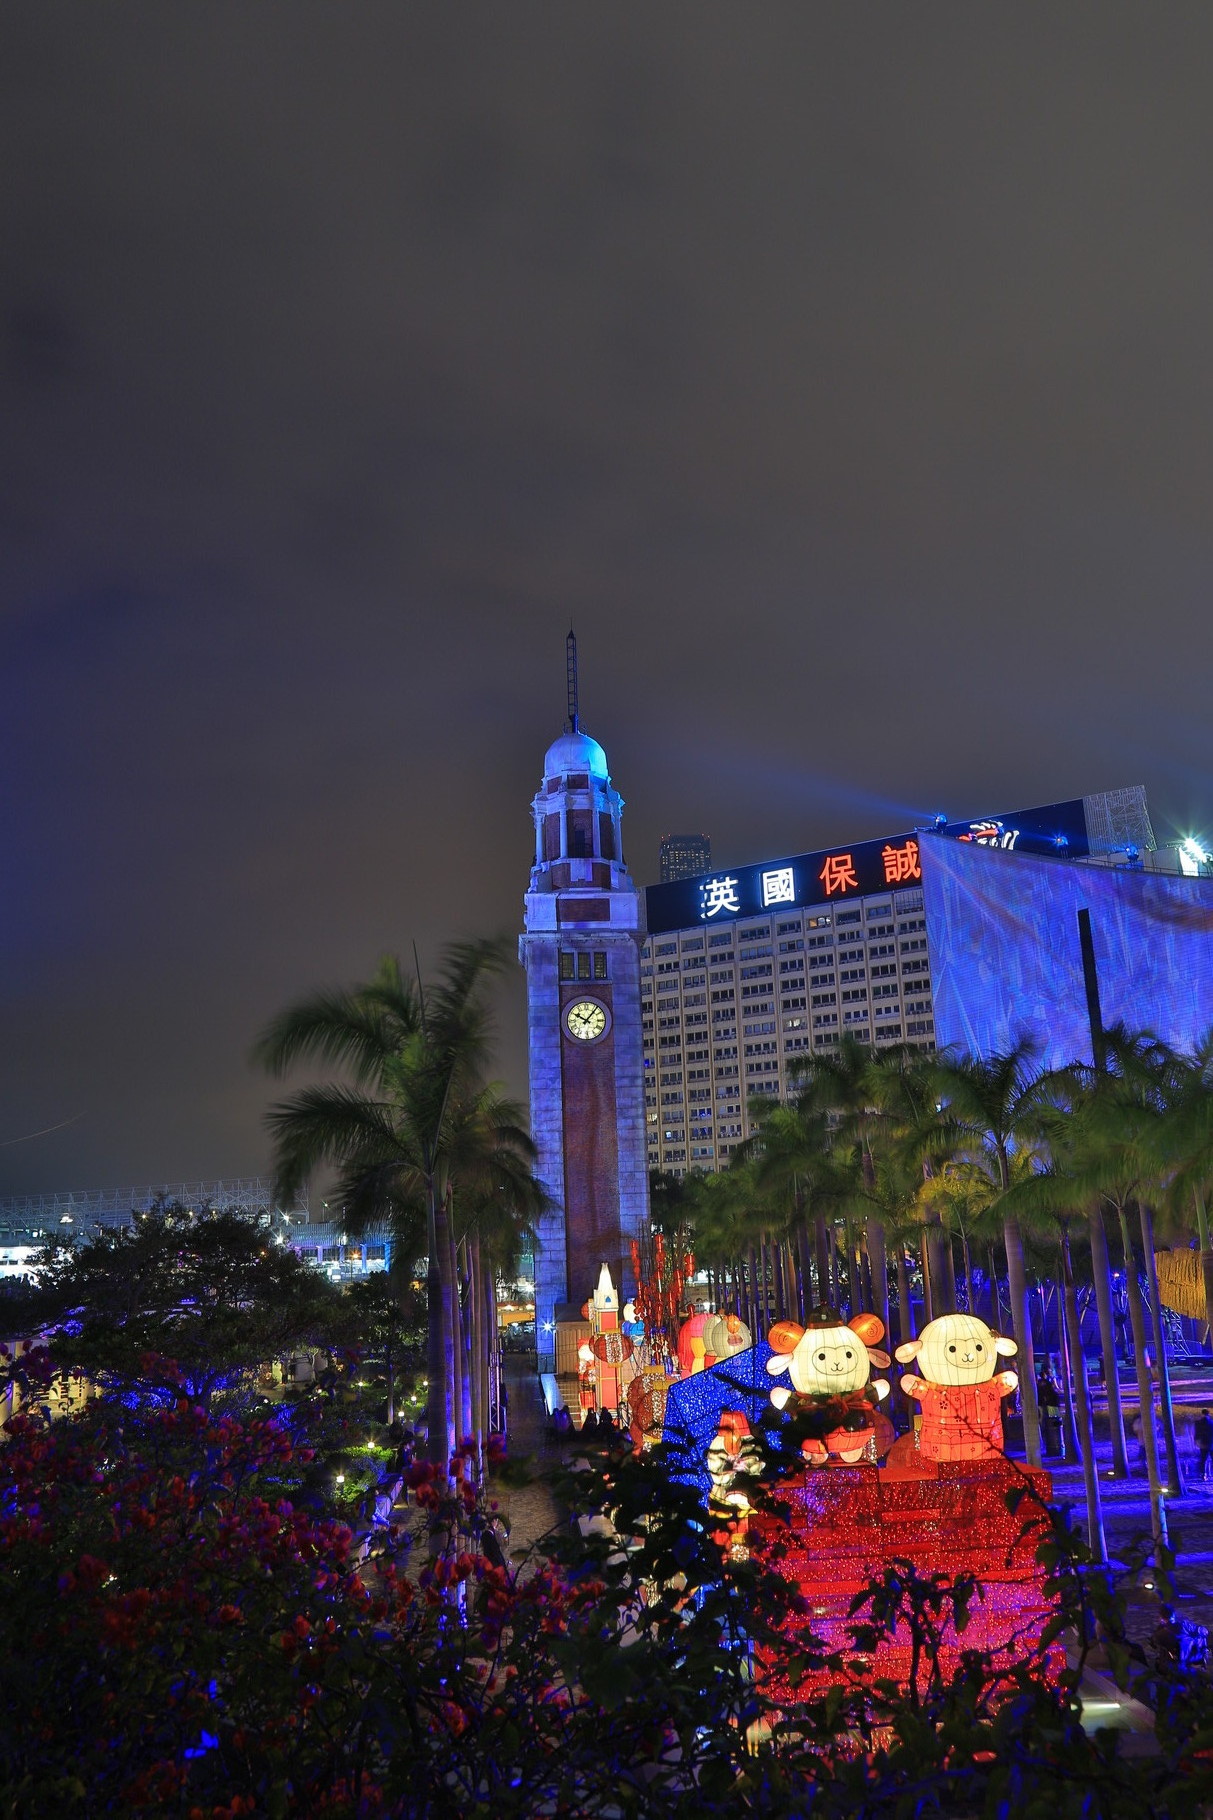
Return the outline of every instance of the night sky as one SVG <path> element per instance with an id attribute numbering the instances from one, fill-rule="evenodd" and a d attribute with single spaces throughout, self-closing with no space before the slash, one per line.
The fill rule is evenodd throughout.
<path id="1" fill-rule="evenodd" d="M 313 986 L 363 978 L 381 952 L 519 926 L 532 842 L 528 805 L 564 711 L 564 636 L 571 618 L 581 638 L 583 721 L 608 749 L 634 875 L 653 881 L 662 831 L 705 828 L 725 865 L 891 832 L 934 810 L 973 815 L 1144 781 L 1160 839 L 1213 830 L 1208 700 L 1213 630 L 1213 15 L 1208 8 L 1026 7 L 282 5 L 7 7 L 0 25 L 0 1194 L 257 1172 L 269 1161 L 260 1118 L 275 1089 L 249 1068 L 249 1042 L 273 1011 Z M 523 1090 L 522 973 L 502 995 L 502 1071 Z"/>

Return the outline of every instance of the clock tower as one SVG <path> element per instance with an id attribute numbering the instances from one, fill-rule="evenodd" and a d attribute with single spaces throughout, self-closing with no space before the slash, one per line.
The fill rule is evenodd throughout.
<path id="1" fill-rule="evenodd" d="M 555 1320 L 563 1303 L 577 1310 L 594 1292 L 604 1262 L 625 1297 L 635 1289 L 630 1245 L 649 1225 L 640 994 L 640 949 L 645 937 L 644 897 L 624 866 L 621 841 L 622 800 L 610 781 L 604 749 L 577 725 L 574 648 L 570 639 L 570 729 L 547 750 L 542 787 L 533 802 L 536 842 L 519 955 L 527 973 L 531 1122 L 538 1153 L 537 1171 L 554 1205 L 538 1222 L 536 1259 L 536 1336 L 540 1370 L 553 1368 Z"/>

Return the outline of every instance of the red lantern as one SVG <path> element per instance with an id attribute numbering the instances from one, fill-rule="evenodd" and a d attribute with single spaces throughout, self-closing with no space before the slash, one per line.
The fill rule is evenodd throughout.
<path id="1" fill-rule="evenodd" d="M 593 1336 L 589 1343 L 596 1358 L 605 1364 L 617 1367 L 632 1354 L 634 1347 L 632 1339 L 618 1331 Z"/>

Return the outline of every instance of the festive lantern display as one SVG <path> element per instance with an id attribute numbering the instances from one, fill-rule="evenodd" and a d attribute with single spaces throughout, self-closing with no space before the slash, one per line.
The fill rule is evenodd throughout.
<path id="1" fill-rule="evenodd" d="M 596 1359 L 615 1368 L 621 1366 L 625 1360 L 631 1357 L 635 1345 L 629 1336 L 621 1332 L 608 1332 L 594 1335 L 590 1342 L 591 1351 Z"/>
<path id="2" fill-rule="evenodd" d="M 703 1339 L 707 1355 L 713 1364 L 731 1358 L 752 1346 L 752 1337 L 749 1327 L 736 1314 L 729 1312 L 716 1312 L 707 1317 L 703 1332 Z"/>
<path id="3" fill-rule="evenodd" d="M 631 1255 L 638 1286 L 634 1302 L 636 1317 L 642 1321 L 655 1356 L 674 1358 L 677 1349 L 675 1337 L 684 1314 L 686 1288 L 695 1271 L 694 1256 L 686 1245 L 689 1234 L 681 1228 L 668 1242 L 663 1232 L 651 1233 L 632 1243 Z"/>
<path id="4" fill-rule="evenodd" d="M 672 1380 L 668 1378 L 663 1368 L 658 1365 L 641 1365 L 627 1387 L 627 1402 L 631 1417 L 629 1432 L 637 1449 L 656 1445 L 662 1440 L 667 1408 L 667 1396 Z"/>
<path id="5" fill-rule="evenodd" d="M 936 1462 L 975 1461 L 999 1457 L 1003 1447 L 1001 1401 L 1019 1386 L 1014 1370 L 995 1371 L 1000 1356 L 1013 1356 L 1017 1350 L 1016 1342 L 994 1335 L 985 1323 L 973 1315 L 957 1313 L 941 1316 L 928 1323 L 919 1337 L 898 1347 L 895 1355 L 901 1364 L 916 1360 L 919 1370 L 902 1375 L 900 1388 L 921 1403 L 922 1422 L 917 1444 L 924 1460 Z"/>
<path id="6" fill-rule="evenodd" d="M 678 1363 L 681 1376 L 686 1377 L 703 1370 L 748 1348 L 753 1343 L 748 1327 L 735 1314 L 704 1313 L 691 1316 L 681 1326 L 678 1336 Z"/>
<path id="7" fill-rule="evenodd" d="M 770 1391 L 770 1403 L 795 1418 L 803 1429 L 802 1452 L 810 1465 L 823 1466 L 833 1457 L 851 1465 L 865 1457 L 875 1459 L 878 1437 L 892 1439 L 888 1424 L 876 1416 L 880 1401 L 890 1393 L 887 1380 L 870 1378 L 870 1366 L 888 1367 L 890 1357 L 873 1344 L 884 1335 L 883 1323 L 874 1315 L 862 1314 L 845 1323 L 834 1310 L 821 1306 L 809 1317 L 807 1327 L 791 1321 L 777 1322 L 768 1335 L 773 1355 L 765 1366 L 769 1374 L 789 1373 L 792 1389 L 780 1385 Z"/>
<path id="8" fill-rule="evenodd" d="M 618 1296 L 608 1266 L 603 1263 L 596 1289 L 588 1304 L 588 1316 L 591 1327 L 590 1348 L 596 1363 L 594 1374 L 597 1408 L 614 1410 L 619 1407 L 621 1386 L 619 1369 L 632 1350 L 632 1341 L 621 1332 Z"/>
<path id="9" fill-rule="evenodd" d="M 637 1309 L 635 1301 L 629 1300 L 623 1307 L 623 1331 L 638 1345 L 645 1339 L 645 1324 Z"/>
<path id="10" fill-rule="evenodd" d="M 720 1526 L 713 1532 L 716 1540 L 735 1555 L 744 1550 L 747 1524 L 751 1508 L 744 1486 L 738 1480 L 759 1474 L 763 1464 L 762 1452 L 752 1436 L 748 1420 L 742 1412 L 726 1410 L 722 1413 L 718 1430 L 707 1450 L 707 1465 L 710 1476 L 709 1512 Z"/>
<path id="11" fill-rule="evenodd" d="M 719 1367 L 708 1366 L 707 1322 L 685 1336 L 703 1346 L 705 1363 L 669 1387 L 664 1436 L 676 1476 L 701 1487 L 714 1540 L 729 1555 L 764 1551 L 800 1595 L 787 1623 L 793 1641 L 801 1624 L 848 1660 L 848 1669 L 909 1686 L 922 1668 L 905 1618 L 866 1656 L 856 1650 L 851 1630 L 865 1589 L 910 1556 L 922 1575 L 977 1576 L 981 1589 L 962 1632 L 943 1624 L 939 1660 L 945 1675 L 960 1671 L 967 1648 L 988 1653 L 995 1672 L 1011 1670 L 1054 1615 L 1047 1575 L 1034 1558 L 1047 1529 L 1048 1475 L 999 1458 L 1001 1398 L 1016 1386 L 1015 1373 L 997 1368 L 1015 1347 L 969 1316 L 941 1317 L 897 1353 L 900 1362 L 916 1361 L 901 1383 L 923 1406 L 921 1450 L 909 1435 L 896 1445 L 908 1458 L 880 1463 L 894 1434 L 881 1406 L 889 1385 L 871 1374 L 890 1365 L 880 1318 L 867 1312 L 845 1321 L 831 1308 L 819 1308 L 805 1324 L 780 1320 L 763 1343 Z M 807 1469 L 783 1477 L 779 1514 L 751 1508 L 746 1481 L 764 1466 L 755 1431 L 770 1405 L 792 1419 Z M 758 1644 L 754 1663 L 769 1692 L 793 1709 L 805 1695 L 839 1678 L 828 1665 L 785 1682 L 782 1651 Z M 1011 1511 L 1006 1494 L 1013 1486 L 1033 1493 L 1025 1507 Z M 1065 1666 L 1061 1645 L 1049 1651 L 1049 1674 Z M 788 1380 L 764 1393 L 764 1386 L 782 1375 Z"/>

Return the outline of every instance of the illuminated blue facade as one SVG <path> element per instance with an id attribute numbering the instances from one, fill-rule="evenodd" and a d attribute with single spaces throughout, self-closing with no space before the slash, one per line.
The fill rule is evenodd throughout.
<path id="1" fill-rule="evenodd" d="M 594 1291 L 603 1262 L 625 1296 L 634 1289 L 630 1246 L 649 1226 L 640 1000 L 640 949 L 644 939 L 644 894 L 633 882 L 623 860 L 621 826 L 623 801 L 611 783 L 603 747 L 575 727 L 549 747 L 540 790 L 532 802 L 536 841 L 519 956 L 527 972 L 531 1125 L 538 1152 L 537 1170 L 553 1205 L 538 1221 L 535 1265 L 537 1345 L 541 1371 L 554 1367 L 554 1326 L 567 1304 L 574 1314 Z"/>
<path id="2" fill-rule="evenodd" d="M 936 1043 L 982 1056 L 1008 1049 L 1023 1033 L 1037 1042 L 1043 1064 L 1056 1067 L 1093 1058 L 1079 931 L 1079 911 L 1088 911 L 1103 1023 L 1123 1022 L 1130 1031 L 1147 1030 L 1180 1049 L 1191 1050 L 1213 1026 L 1213 880 L 1115 866 L 1080 865 L 1014 852 L 992 851 L 925 835 L 922 845 L 925 910 L 933 979 Z"/>

